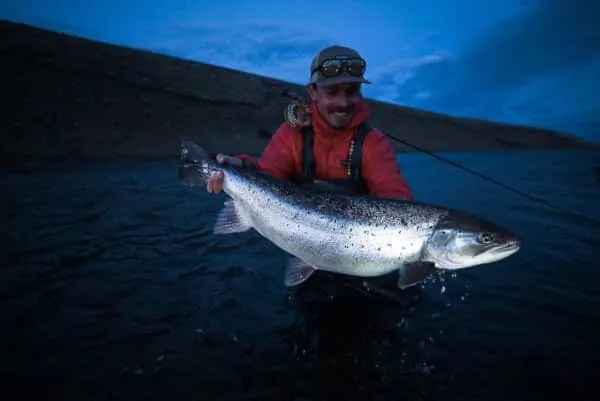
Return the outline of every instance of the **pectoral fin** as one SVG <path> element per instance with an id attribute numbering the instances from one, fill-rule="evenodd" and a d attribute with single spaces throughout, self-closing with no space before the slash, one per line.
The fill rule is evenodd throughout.
<path id="1" fill-rule="evenodd" d="M 249 222 L 245 221 L 242 215 L 241 215 L 236 207 L 235 201 L 231 200 L 225 201 L 223 209 L 220 211 L 213 229 L 213 234 L 225 234 L 245 232 L 251 229 L 252 227 Z"/>
<path id="2" fill-rule="evenodd" d="M 288 287 L 296 286 L 300 284 L 307 280 L 316 270 L 314 267 L 303 261 L 297 258 L 292 258 L 288 263 L 285 274 L 284 284 Z"/>
<path id="3" fill-rule="evenodd" d="M 436 269 L 434 264 L 429 262 L 414 262 L 406 265 L 399 271 L 399 276 L 397 284 L 399 288 L 404 289 L 415 285 L 422 282 L 435 273 L 437 269 Z"/>

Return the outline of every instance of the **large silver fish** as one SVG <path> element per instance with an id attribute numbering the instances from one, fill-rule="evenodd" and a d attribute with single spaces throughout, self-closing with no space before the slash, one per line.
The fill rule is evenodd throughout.
<path id="1" fill-rule="evenodd" d="M 455 270 L 499 261 L 517 252 L 521 246 L 514 234 L 488 221 L 463 212 L 418 202 L 365 196 L 325 193 L 304 189 L 290 182 L 282 181 L 253 169 L 244 169 L 220 165 L 199 146 L 184 139 L 181 143 L 179 174 L 180 182 L 189 186 L 205 186 L 211 172 L 220 171 L 224 173 L 223 191 L 230 197 L 217 219 L 213 232 L 217 234 L 241 233 L 252 228 L 283 250 L 293 255 L 287 266 L 284 281 L 288 287 L 303 283 L 318 269 L 359 277 L 375 277 L 398 271 L 398 287 L 405 288 L 423 281 L 440 269 Z"/>

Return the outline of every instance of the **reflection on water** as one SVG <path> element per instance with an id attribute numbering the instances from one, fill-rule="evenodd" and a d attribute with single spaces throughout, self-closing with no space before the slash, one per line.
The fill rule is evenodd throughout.
<path id="1" fill-rule="evenodd" d="M 402 155 L 400 163 L 418 199 L 474 212 L 514 229 L 523 241 L 523 250 L 505 261 L 439 277 L 407 291 L 393 291 L 394 275 L 381 278 L 381 286 L 323 273 L 294 291 L 281 285 L 288 256 L 254 232 L 214 237 L 210 228 L 225 198 L 182 187 L 176 180 L 176 162 L 158 162 L 49 166 L 26 172 L 6 172 L 1 176 L 2 252 L 0 256 L 0 309 L 4 323 L 0 341 L 5 362 L 1 368 L 5 394 L 14 389 L 20 400 L 41 391 L 46 399 L 220 399 L 244 400 L 417 399 L 528 399 L 552 396 L 562 389 L 581 401 L 599 396 L 593 380 L 598 362 L 600 315 L 600 276 L 596 268 L 599 246 L 598 227 L 535 204 L 422 155 Z M 458 162 L 563 207 L 600 219 L 599 152 L 547 152 L 447 154 Z"/>

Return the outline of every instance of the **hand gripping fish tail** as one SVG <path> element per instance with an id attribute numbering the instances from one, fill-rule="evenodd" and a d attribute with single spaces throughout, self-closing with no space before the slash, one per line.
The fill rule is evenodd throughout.
<path id="1" fill-rule="evenodd" d="M 292 182 L 284 181 L 254 169 L 247 169 L 229 165 L 219 165 L 199 146 L 190 141 L 183 140 L 181 150 L 180 178 L 183 184 L 193 186 L 202 185 L 213 170 L 224 173 L 223 191 L 229 196 L 214 225 L 213 234 L 228 234 L 241 233 L 253 229 L 291 256 L 281 280 L 288 287 L 297 286 L 309 279 L 318 270 L 358 277 L 378 277 L 393 272 L 398 274 L 397 287 L 403 289 L 413 286 L 444 270 L 456 270 L 500 261 L 519 251 L 521 244 L 514 233 L 483 218 L 461 211 L 415 201 L 338 193 L 326 193 L 308 190 Z"/>

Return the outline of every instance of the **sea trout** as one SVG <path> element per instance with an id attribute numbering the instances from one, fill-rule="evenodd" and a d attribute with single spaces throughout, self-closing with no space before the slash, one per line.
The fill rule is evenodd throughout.
<path id="1" fill-rule="evenodd" d="M 189 140 L 181 140 L 179 178 L 184 186 L 205 186 L 211 172 L 220 171 L 224 173 L 223 191 L 229 196 L 212 230 L 216 234 L 240 233 L 253 229 L 291 256 L 286 268 L 284 282 L 288 286 L 295 286 L 305 281 L 318 269 L 358 277 L 376 277 L 398 271 L 398 287 L 403 289 L 421 282 L 440 270 L 455 270 L 501 261 L 520 250 L 520 242 L 512 232 L 489 221 L 465 212 L 415 201 L 382 198 L 366 195 L 351 195 L 313 191 L 287 181 L 283 181 L 254 169 L 220 165 L 201 147 Z"/>

